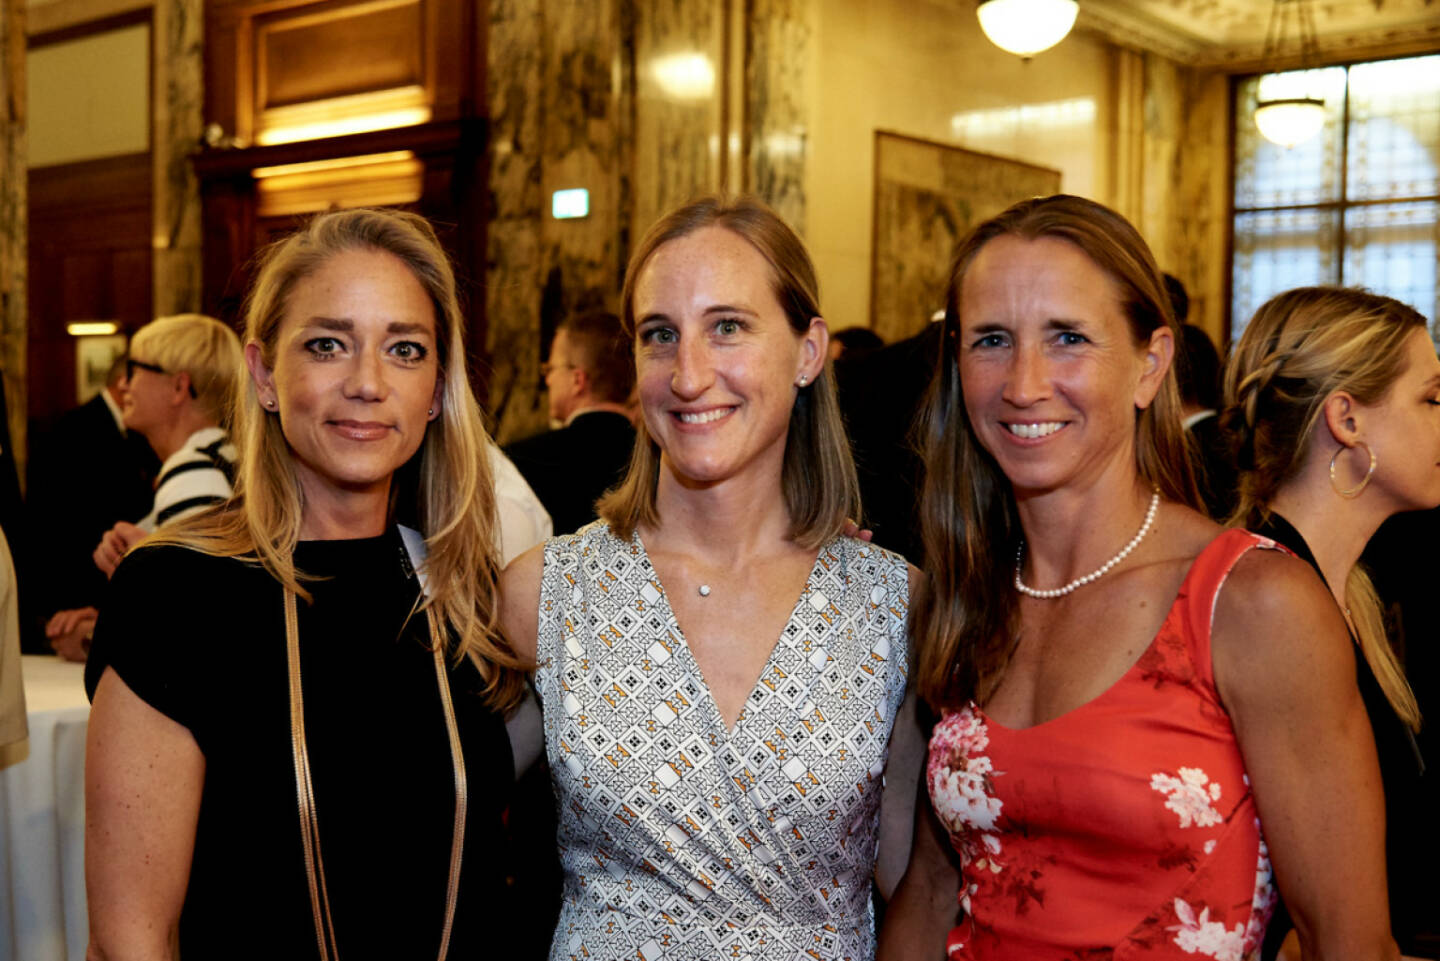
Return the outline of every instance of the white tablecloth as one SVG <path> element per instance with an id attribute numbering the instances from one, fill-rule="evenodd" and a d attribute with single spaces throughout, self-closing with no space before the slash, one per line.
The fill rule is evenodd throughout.
<path id="1" fill-rule="evenodd" d="M 89 708 L 83 688 L 83 666 L 44 656 L 22 657 L 29 735 L 29 758 L 0 770 L 0 961 L 83 961 L 88 935 L 84 882 L 84 752 Z"/>

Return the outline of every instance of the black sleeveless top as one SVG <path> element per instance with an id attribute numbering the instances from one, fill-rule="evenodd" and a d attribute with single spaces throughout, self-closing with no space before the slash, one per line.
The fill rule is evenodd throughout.
<path id="1" fill-rule="evenodd" d="M 1435 861 L 1429 855 L 1436 850 L 1435 812 L 1417 811 L 1415 802 L 1421 795 L 1423 779 L 1437 776 L 1428 771 L 1415 737 L 1391 707 L 1375 675 L 1357 645 L 1355 650 L 1357 681 L 1373 731 L 1385 795 L 1386 821 L 1386 858 L 1392 933 L 1404 954 L 1412 954 L 1415 936 L 1432 922 Z M 1302 535 L 1281 515 L 1272 513 L 1266 523 L 1253 531 L 1276 541 L 1311 565 L 1324 582 L 1324 576 Z M 1278 911 L 1267 939 L 1267 950 L 1276 931 L 1281 938 L 1292 925 L 1288 916 Z M 1265 957 L 1274 957 L 1274 951 L 1266 950 Z"/>
<path id="2" fill-rule="evenodd" d="M 290 734 L 283 588 L 259 566 L 164 546 L 133 551 L 116 570 L 97 627 L 85 678 L 91 694 L 107 666 L 150 705 L 190 730 L 206 759 L 205 777 L 189 884 L 181 918 L 180 955 L 193 958 L 314 958 L 318 953 L 304 866 Z M 433 958 L 438 954 L 451 852 L 454 803 L 452 763 L 425 618 L 409 616 L 419 590 L 396 529 L 378 538 L 300 543 L 294 557 L 301 572 L 326 578 L 308 583 L 315 602 L 299 601 L 298 621 L 307 736 L 325 872 L 341 958 Z M 450 668 L 449 679 L 470 787 L 461 883 L 449 958 L 484 957 L 503 941 L 503 874 L 492 850 L 513 780 L 513 763 L 502 719 L 481 701 L 479 672 L 468 660 Z"/>

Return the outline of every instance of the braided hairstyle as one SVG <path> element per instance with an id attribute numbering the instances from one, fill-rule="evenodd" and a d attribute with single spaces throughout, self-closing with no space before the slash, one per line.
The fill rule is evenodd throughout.
<path id="1" fill-rule="evenodd" d="M 1404 342 L 1418 329 L 1428 328 L 1424 316 L 1401 302 L 1357 288 L 1307 287 L 1280 293 L 1260 307 L 1233 350 L 1224 374 L 1224 405 L 1220 423 L 1230 439 L 1239 472 L 1239 498 L 1231 524 L 1254 528 L 1265 523 L 1277 492 L 1300 472 L 1310 452 L 1314 428 L 1322 417 L 1326 400 L 1337 391 L 1346 391 L 1362 405 L 1378 404 L 1405 368 Z M 1345 599 L 1363 652 L 1398 717 L 1417 730 L 1420 719 L 1418 705 L 1386 635 L 1381 605 L 1368 575 L 1358 563 L 1346 578 Z"/>

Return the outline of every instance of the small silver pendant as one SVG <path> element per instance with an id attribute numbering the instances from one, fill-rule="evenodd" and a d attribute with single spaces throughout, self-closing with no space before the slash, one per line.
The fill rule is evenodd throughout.
<path id="1" fill-rule="evenodd" d="M 698 591 L 699 595 L 703 597 L 708 597 L 712 591 L 708 584 L 703 584 L 699 586 Z"/>

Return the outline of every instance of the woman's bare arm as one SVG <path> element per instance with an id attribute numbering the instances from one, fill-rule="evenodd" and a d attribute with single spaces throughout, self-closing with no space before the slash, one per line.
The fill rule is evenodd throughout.
<path id="1" fill-rule="evenodd" d="M 178 958 L 178 924 L 189 877 L 205 772 L 205 759 L 189 730 L 145 703 L 108 667 L 96 689 L 88 728 L 86 763 L 86 881 L 91 935 L 87 955 L 90 961 L 158 961 Z"/>
<path id="2" fill-rule="evenodd" d="M 534 547 L 515 558 L 500 575 L 500 619 L 502 631 L 515 652 L 528 663 L 534 664 L 538 647 L 538 612 L 544 561 L 544 544 Z"/>
<path id="3" fill-rule="evenodd" d="M 912 847 L 907 869 L 888 904 L 878 946 L 877 961 L 940 961 L 946 956 L 946 940 L 958 917 L 958 897 L 961 878 L 956 858 L 945 830 L 935 817 L 930 804 L 922 766 L 916 797 Z"/>
<path id="4" fill-rule="evenodd" d="M 917 717 L 916 696 L 913 689 L 908 692 L 896 716 L 890 742 L 881 803 L 878 846 L 875 870 L 875 880 L 881 895 L 888 901 L 893 895 L 906 869 L 912 847 L 916 803 L 929 804 L 924 794 L 917 790 L 926 757 L 926 740 Z"/>
<path id="5" fill-rule="evenodd" d="M 1232 719 L 1250 777 L 1280 891 L 1293 918 L 1306 958 L 1311 961 L 1393 959 L 1399 956 L 1388 925 L 1383 795 L 1373 736 L 1355 680 L 1355 650 L 1338 609 L 1319 578 L 1301 561 L 1275 552 L 1256 550 L 1241 558 L 1219 595 L 1212 630 L 1212 655 L 1217 687 Z"/>

